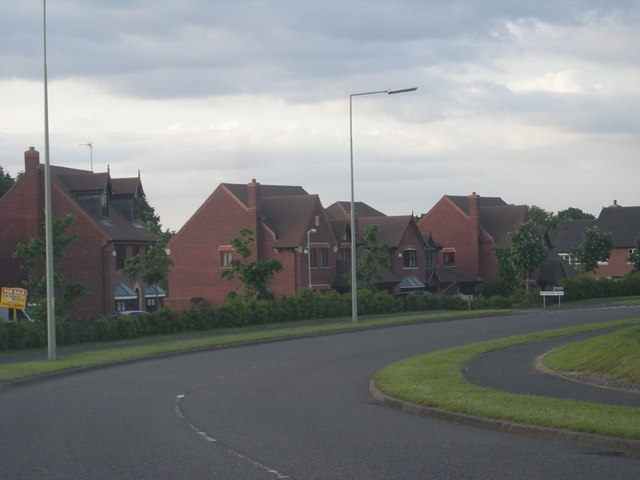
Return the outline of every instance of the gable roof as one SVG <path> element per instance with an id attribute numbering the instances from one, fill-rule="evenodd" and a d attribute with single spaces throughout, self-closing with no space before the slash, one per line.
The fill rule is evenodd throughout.
<path id="1" fill-rule="evenodd" d="M 409 229 L 413 218 L 410 214 L 405 216 L 390 216 L 359 218 L 357 223 L 358 229 L 358 236 L 363 239 L 365 231 L 374 225 L 378 225 L 379 231 L 378 238 L 378 242 L 383 245 L 387 245 L 392 248 L 398 247 L 408 227 Z M 422 238 L 419 232 L 416 232 L 417 237 Z"/>
<path id="2" fill-rule="evenodd" d="M 312 217 L 314 209 L 320 202 L 318 195 L 292 195 L 280 197 L 272 197 L 262 198 L 262 211 L 261 220 L 276 235 L 275 246 L 281 248 L 294 248 L 304 244 L 309 222 Z"/>
<path id="3" fill-rule="evenodd" d="M 621 207 L 621 206 L 604 207 L 595 223 L 603 232 L 611 232 L 615 248 L 633 248 L 636 236 L 640 233 L 640 206 Z"/>
<path id="4" fill-rule="evenodd" d="M 114 187 L 114 183 L 123 192 L 132 194 L 136 191 L 142 192 L 142 186 L 139 178 L 112 179 L 109 173 L 96 173 L 88 171 L 57 166 L 50 166 L 52 182 L 64 192 L 67 198 L 86 214 L 110 241 L 123 242 L 133 242 L 148 243 L 156 240 L 156 236 L 147 229 L 143 221 L 139 219 L 132 221 L 126 217 L 116 208 L 109 208 L 109 218 L 104 218 L 94 212 L 79 200 L 77 195 L 96 194 L 106 193 L 112 195 L 118 193 Z M 43 168 L 43 164 L 38 167 Z"/>
<path id="5" fill-rule="evenodd" d="M 514 206 L 506 204 L 502 206 L 497 206 L 481 207 L 479 211 L 480 227 L 484 230 L 494 239 L 494 248 L 500 249 L 506 247 L 508 243 L 507 235 L 514 230 L 519 223 L 527 221 L 529 217 L 528 208 L 526 205 Z"/>
<path id="6" fill-rule="evenodd" d="M 634 248 L 636 235 L 640 234 L 640 206 L 623 207 L 617 205 L 609 207 L 604 207 L 601 211 L 599 217 L 594 220 L 569 220 L 560 222 L 552 241 L 554 248 L 557 252 L 568 252 L 573 248 L 581 244 L 584 232 L 589 228 L 596 226 L 603 232 L 611 233 L 615 248 Z"/>
<path id="7" fill-rule="evenodd" d="M 499 197 L 488 197 L 478 196 L 479 208 L 488 207 L 501 207 L 509 205 L 503 200 Z M 446 195 L 443 197 L 448 199 L 461 210 L 467 215 L 469 215 L 469 204 L 467 196 L 462 196 Z"/>
<path id="8" fill-rule="evenodd" d="M 338 220 L 342 220 L 346 219 L 350 216 L 351 208 L 350 202 L 346 201 L 338 201 L 327 207 L 326 211 L 330 219 Z M 383 217 L 387 215 L 362 202 L 354 202 L 354 212 L 357 217 Z"/>
<path id="9" fill-rule="evenodd" d="M 260 184 L 260 197 L 263 199 L 270 197 L 296 196 L 305 195 L 309 195 L 301 186 L 269 185 Z M 238 184 L 222 183 L 221 185 L 227 188 L 243 205 L 248 206 L 247 184 Z"/>
<path id="10" fill-rule="evenodd" d="M 588 219 L 581 220 L 569 220 L 560 222 L 552 240 L 555 251 L 565 253 L 577 246 L 582 242 L 582 236 L 587 228 L 591 228 L 596 225 L 596 220 Z"/>

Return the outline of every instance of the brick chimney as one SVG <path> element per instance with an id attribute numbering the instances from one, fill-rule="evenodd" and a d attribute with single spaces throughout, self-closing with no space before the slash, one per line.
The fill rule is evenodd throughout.
<path id="1" fill-rule="evenodd" d="M 39 164 L 39 153 L 32 145 L 28 150 L 24 152 L 25 166 L 25 172 L 30 172 L 37 171 Z"/>
<path id="2" fill-rule="evenodd" d="M 256 182 L 256 178 L 252 180 L 247 186 L 247 204 L 250 216 L 250 220 L 254 225 L 250 228 L 254 231 L 256 242 L 256 253 L 258 259 L 262 258 L 261 251 L 261 229 L 260 225 L 261 207 L 261 200 L 260 183 Z"/>

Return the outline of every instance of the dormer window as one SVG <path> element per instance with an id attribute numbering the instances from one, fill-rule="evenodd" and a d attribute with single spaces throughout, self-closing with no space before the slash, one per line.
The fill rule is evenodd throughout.
<path id="1" fill-rule="evenodd" d="M 104 191 L 101 195 L 101 213 L 102 217 L 107 218 L 109 217 L 109 197 Z"/>

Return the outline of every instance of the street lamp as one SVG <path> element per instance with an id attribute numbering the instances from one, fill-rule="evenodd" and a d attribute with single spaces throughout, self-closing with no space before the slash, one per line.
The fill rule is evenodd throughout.
<path id="1" fill-rule="evenodd" d="M 308 230 L 307 235 L 307 243 L 308 265 L 308 281 L 309 289 L 313 288 L 312 287 L 311 272 L 311 256 L 310 241 L 309 237 L 311 233 L 316 233 L 316 228 L 312 228 Z"/>
<path id="2" fill-rule="evenodd" d="M 386 90 L 366 92 L 350 94 L 350 103 L 349 107 L 350 123 L 350 156 L 351 190 L 350 210 L 351 222 L 351 277 L 352 299 L 352 322 L 357 322 L 357 289 L 356 266 L 356 237 L 357 235 L 355 217 L 354 184 L 353 149 L 353 140 L 352 103 L 353 97 L 385 93 L 390 95 L 395 94 L 416 91 L 417 87 L 392 90 Z"/>

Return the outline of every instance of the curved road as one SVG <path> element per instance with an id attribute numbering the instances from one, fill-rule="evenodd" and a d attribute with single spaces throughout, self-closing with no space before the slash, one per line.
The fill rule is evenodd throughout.
<path id="1" fill-rule="evenodd" d="M 379 405 L 368 393 L 369 378 L 378 370 L 395 361 L 426 352 L 511 335 L 615 319 L 640 317 L 640 306 L 553 310 L 388 328 L 223 349 L 150 360 L 86 371 L 0 390 L 0 479 L 278 479 L 468 479 L 498 478 L 563 479 L 640 478 L 640 459 L 422 418 Z"/>

